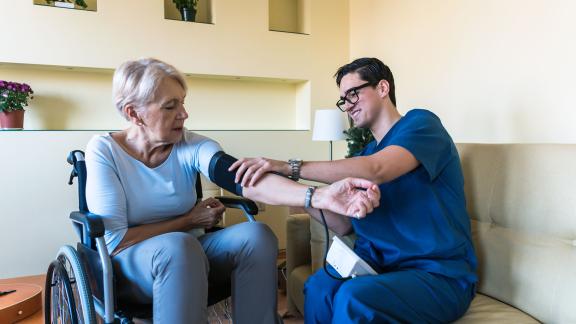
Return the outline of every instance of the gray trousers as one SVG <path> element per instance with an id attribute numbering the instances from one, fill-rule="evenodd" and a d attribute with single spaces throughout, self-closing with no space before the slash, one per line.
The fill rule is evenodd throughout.
<path id="1" fill-rule="evenodd" d="M 207 305 L 232 295 L 232 314 L 234 323 L 275 323 L 277 319 L 277 281 L 276 261 L 278 249 L 277 239 L 271 230 L 264 224 L 257 222 L 250 223 L 245 222 L 197 238 L 191 234 L 180 232 L 167 233 L 143 241 L 121 252 L 113 258 L 114 271 L 118 282 L 118 294 L 121 299 L 128 302 L 153 304 L 153 323 L 207 323 Z"/>

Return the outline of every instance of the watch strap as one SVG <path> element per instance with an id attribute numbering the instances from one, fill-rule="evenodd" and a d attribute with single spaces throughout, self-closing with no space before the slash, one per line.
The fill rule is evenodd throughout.
<path id="1" fill-rule="evenodd" d="M 291 174 L 290 178 L 295 181 L 298 181 L 300 178 L 300 173 L 302 162 L 302 160 L 295 159 L 291 159 L 288 161 L 291 168 Z"/>
<path id="2" fill-rule="evenodd" d="M 311 208 L 312 197 L 317 187 L 315 186 L 309 186 L 307 189 L 305 196 L 305 200 L 304 205 L 305 208 Z"/>

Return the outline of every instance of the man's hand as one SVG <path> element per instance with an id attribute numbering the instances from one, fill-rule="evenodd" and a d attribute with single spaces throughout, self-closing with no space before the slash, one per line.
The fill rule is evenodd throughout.
<path id="1" fill-rule="evenodd" d="M 254 186 L 258 180 L 268 172 L 277 172 L 286 176 L 292 175 L 292 170 L 287 162 L 270 159 L 260 157 L 262 158 L 243 158 L 238 160 L 229 167 L 228 171 L 233 171 L 237 169 L 236 173 L 235 182 L 238 183 L 242 178 L 241 187 Z"/>
<path id="2" fill-rule="evenodd" d="M 373 209 L 379 206 L 381 193 L 377 185 L 367 180 L 356 178 L 346 178 L 346 179 L 336 182 L 329 186 L 318 188 L 312 197 L 312 207 L 322 209 L 326 209 L 341 215 L 358 218 L 362 218 L 373 211 Z"/>
<path id="3" fill-rule="evenodd" d="M 226 208 L 221 202 L 214 198 L 208 198 L 200 202 L 185 215 L 189 220 L 191 224 L 195 227 L 210 228 L 214 226 L 219 223 L 222 218 L 224 212 Z"/>

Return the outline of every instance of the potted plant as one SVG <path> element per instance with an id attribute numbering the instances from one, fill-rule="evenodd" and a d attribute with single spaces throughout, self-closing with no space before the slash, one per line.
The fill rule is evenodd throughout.
<path id="1" fill-rule="evenodd" d="M 349 119 L 351 127 L 343 133 L 346 135 L 346 139 L 348 151 L 346 158 L 353 157 L 359 154 L 364 148 L 367 144 L 374 140 L 374 138 L 369 128 L 365 128 L 355 127 L 351 119 Z"/>
<path id="2" fill-rule="evenodd" d="M 199 0 L 173 0 L 173 1 L 177 8 L 180 12 L 183 21 L 195 21 L 195 17 L 197 12 L 197 5 Z"/>
<path id="3" fill-rule="evenodd" d="M 85 1 L 83 0 L 74 0 L 74 3 L 79 6 L 86 10 L 87 6 L 87 5 Z M 45 1 L 49 4 L 51 4 L 55 2 L 65 2 L 72 3 L 72 0 L 47 0 Z"/>
<path id="4" fill-rule="evenodd" d="M 33 98 L 32 94 L 34 93 L 30 86 L 26 84 L 0 80 L 0 128 L 5 129 L 22 129 L 23 127 L 24 107 L 28 105 L 28 100 Z"/>

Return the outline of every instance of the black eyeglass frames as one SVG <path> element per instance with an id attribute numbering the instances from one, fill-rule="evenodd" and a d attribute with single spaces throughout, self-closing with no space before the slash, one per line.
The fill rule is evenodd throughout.
<path id="1" fill-rule="evenodd" d="M 351 88 L 347 90 L 344 97 L 339 97 L 341 98 L 337 101 L 336 105 L 342 112 L 346 112 L 347 108 L 345 107 L 346 103 L 347 102 L 352 105 L 356 104 L 358 102 L 359 98 L 359 90 L 360 90 L 366 87 L 376 85 L 372 82 L 367 82 L 363 84 L 356 87 Z"/>

